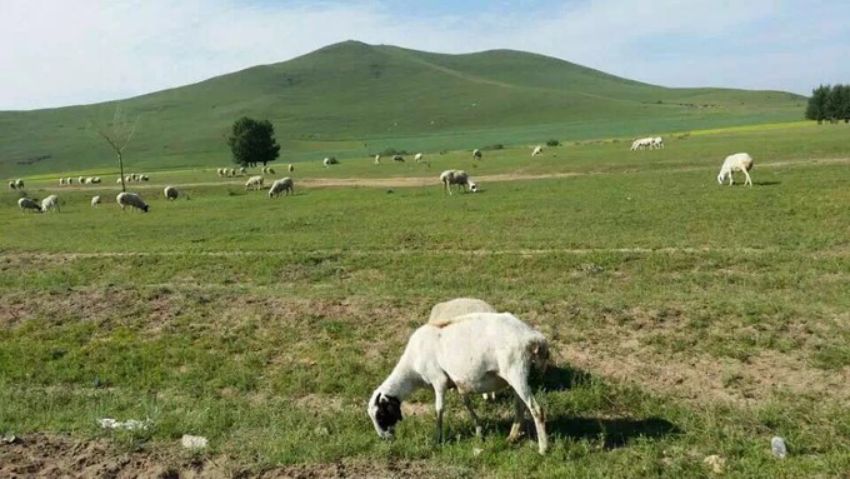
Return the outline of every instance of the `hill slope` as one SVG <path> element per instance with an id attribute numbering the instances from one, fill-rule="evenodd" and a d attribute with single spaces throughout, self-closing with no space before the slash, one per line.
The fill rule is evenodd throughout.
<path id="1" fill-rule="evenodd" d="M 223 140 L 232 121 L 243 114 L 272 120 L 287 161 L 319 157 L 325 154 L 362 155 L 390 146 L 409 149 L 473 148 L 490 143 L 538 142 L 550 137 L 563 139 L 635 134 L 800 118 L 803 98 L 788 93 L 711 89 L 670 89 L 620 78 L 554 58 L 507 50 L 458 55 L 428 53 L 388 46 L 374 46 L 352 41 L 329 46 L 286 62 L 254 67 L 194 84 L 124 100 L 119 104 L 131 116 L 140 116 L 138 132 L 128 153 L 128 162 L 139 168 L 227 165 L 230 157 Z M 0 177 L 77 169 L 112 168 L 113 158 L 87 125 L 109 119 L 117 103 L 109 103 L 25 112 L 0 112 Z"/>

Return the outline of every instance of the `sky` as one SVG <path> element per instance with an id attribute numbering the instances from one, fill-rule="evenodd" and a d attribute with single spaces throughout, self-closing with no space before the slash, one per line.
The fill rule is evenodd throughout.
<path id="1" fill-rule="evenodd" d="M 529 51 L 557 57 L 624 77 L 665 86 L 706 86 L 782 90 L 805 94 L 820 83 L 850 83 L 850 1 L 844 0 L 443 0 L 414 2 L 387 0 L 310 1 L 296 0 L 0 0 L 0 110 L 36 109 L 119 99 L 182 85 L 256 65 L 284 61 L 330 44 L 350 39 L 444 53 L 462 53 L 500 48 Z"/>

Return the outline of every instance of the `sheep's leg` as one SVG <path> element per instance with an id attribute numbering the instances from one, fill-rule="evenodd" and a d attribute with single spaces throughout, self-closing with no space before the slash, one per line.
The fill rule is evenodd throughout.
<path id="1" fill-rule="evenodd" d="M 527 406 L 534 420 L 538 439 L 538 451 L 541 455 L 546 453 L 548 449 L 548 440 L 545 428 L 545 417 L 542 409 L 537 402 L 532 393 L 527 381 L 528 377 L 527 370 L 523 369 L 516 369 L 509 372 L 504 379 L 511 385 L 519 399 Z"/>
<path id="2" fill-rule="evenodd" d="M 436 434 L 436 440 L 440 445 L 443 441 L 443 425 L 444 399 L 445 393 L 448 388 L 444 380 L 434 383 L 435 399 L 435 407 L 437 416 L 436 425 L 437 429 Z"/>
<path id="3" fill-rule="evenodd" d="M 746 170 L 747 169 L 743 170 L 743 171 L 746 177 L 745 183 L 745 187 L 748 183 L 752 188 L 752 181 L 750 176 Z"/>
<path id="4" fill-rule="evenodd" d="M 464 405 L 469 413 L 472 419 L 475 426 L 475 434 L 478 438 L 482 437 L 483 428 L 482 427 L 479 418 L 475 412 L 472 404 L 471 399 L 468 394 L 464 394 L 461 396 Z"/>
<path id="5" fill-rule="evenodd" d="M 508 437 L 508 442 L 516 442 L 521 437 L 522 431 L 522 424 L 524 420 L 525 405 L 520 397 L 515 392 L 514 397 L 514 412 L 515 418 Z"/>
<path id="6" fill-rule="evenodd" d="M 734 183 L 734 173 L 731 171 L 730 170 L 729 177 L 729 186 L 732 186 Z"/>

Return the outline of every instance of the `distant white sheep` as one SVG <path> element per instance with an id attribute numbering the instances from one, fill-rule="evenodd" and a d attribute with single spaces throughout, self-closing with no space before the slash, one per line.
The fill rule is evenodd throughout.
<path id="1" fill-rule="evenodd" d="M 25 185 L 24 186 L 24 182 L 22 179 L 18 178 L 19 179 L 14 180 L 15 186 L 15 188 L 19 189 L 23 189 Z"/>
<path id="2" fill-rule="evenodd" d="M 101 204 L 101 196 L 99 195 L 95 195 L 97 196 L 92 197 L 91 202 L 91 207 L 95 207 L 100 204 Z"/>
<path id="3" fill-rule="evenodd" d="M 424 158 L 424 157 L 423 153 L 416 153 L 414 157 L 415 162 L 421 162 Z"/>
<path id="4" fill-rule="evenodd" d="M 63 178 L 59 178 L 59 183 L 60 187 L 61 185 L 65 185 L 66 184 L 64 176 Z"/>
<path id="5" fill-rule="evenodd" d="M 146 182 L 150 179 L 148 175 L 143 174 L 139 177 L 141 181 Z"/>
<path id="6" fill-rule="evenodd" d="M 381 156 L 380 154 L 376 154 L 374 158 L 374 164 L 376 165 L 380 165 L 381 163 Z"/>
<path id="7" fill-rule="evenodd" d="M 663 149 L 664 147 L 663 137 L 655 137 L 654 139 L 653 137 L 652 147 L 656 149 Z"/>
<path id="8" fill-rule="evenodd" d="M 480 160 L 483 158 L 483 154 L 481 150 L 479 149 L 474 149 L 473 152 L 473 159 L 476 160 Z"/>
<path id="9" fill-rule="evenodd" d="M 519 439 L 526 407 L 535 421 L 539 454 L 545 454 L 548 448 L 544 412 L 534 397 L 528 380 L 533 370 L 544 370 L 548 362 L 549 352 L 547 341 L 542 334 L 509 313 L 473 313 L 461 317 L 442 328 L 427 324 L 420 327 L 412 334 L 401 357 L 389 376 L 371 395 L 367 408 L 367 412 L 379 437 L 389 439 L 393 437 L 395 425 L 403 419 L 400 403 L 416 390 L 430 385 L 434 389 L 437 418 L 437 438 L 442 441 L 445 394 L 452 387 L 456 388 L 476 427 L 476 434 L 480 435 L 482 429 L 478 417 L 473 410 L 469 395 L 473 393 L 490 393 L 509 387 L 515 392 L 515 417 L 509 437 L 511 441 Z"/>
<path id="10" fill-rule="evenodd" d="M 46 212 L 51 210 L 55 210 L 60 213 L 59 199 L 57 195 L 53 194 L 43 199 L 41 203 L 41 211 Z"/>
<path id="11" fill-rule="evenodd" d="M 275 181 L 274 182 L 268 192 L 270 198 L 275 198 L 285 191 L 285 195 L 294 194 L 294 185 L 293 181 L 289 176 Z"/>
<path id="12" fill-rule="evenodd" d="M 287 171 L 291 173 L 294 172 L 295 168 L 293 164 L 289 163 L 287 167 Z"/>
<path id="13" fill-rule="evenodd" d="M 170 186 L 166 186 L 163 190 L 163 193 L 166 199 L 169 200 L 174 200 L 178 198 L 179 196 L 179 192 L 175 187 L 168 185 Z"/>
<path id="14" fill-rule="evenodd" d="M 749 172 L 753 167 L 754 163 L 752 157 L 746 153 L 737 153 L 727 157 L 724 162 L 717 177 L 718 184 L 722 184 L 728 175 L 730 187 L 734 183 L 733 174 L 736 171 L 743 172 L 746 178 L 745 185 L 749 184 L 752 188 L 752 181 Z"/>
<path id="15" fill-rule="evenodd" d="M 81 176 L 80 175 L 77 179 L 79 184 L 85 184 L 85 177 Z"/>
<path id="16" fill-rule="evenodd" d="M 338 160 L 334 157 L 328 157 L 324 158 L 323 163 L 324 167 L 329 167 L 330 165 L 334 165 L 338 164 Z"/>
<path id="17" fill-rule="evenodd" d="M 41 213 L 42 211 L 41 205 L 36 201 L 30 198 L 23 197 L 18 200 L 18 205 L 20 209 L 24 212 L 30 210 Z"/>
<path id="18" fill-rule="evenodd" d="M 92 183 L 95 184 L 100 184 L 102 180 L 101 179 L 100 177 L 93 177 L 92 179 Z"/>
<path id="19" fill-rule="evenodd" d="M 539 145 L 538 145 L 536 146 L 535 146 L 532 152 L 531 156 L 534 157 L 541 154 L 544 150 L 543 146 Z"/>
<path id="20" fill-rule="evenodd" d="M 654 138 L 650 137 L 642 138 L 634 140 L 630 149 L 633 151 L 646 149 L 653 148 Z"/>
<path id="21" fill-rule="evenodd" d="M 264 180 L 263 176 L 256 175 L 251 177 L 246 181 L 245 186 L 245 191 L 252 190 L 260 190 L 263 186 Z"/>
<path id="22" fill-rule="evenodd" d="M 224 176 L 224 168 L 217 168 L 216 171 L 217 175 L 221 177 Z"/>
<path id="23" fill-rule="evenodd" d="M 441 173 L 440 178 L 441 183 L 443 184 L 446 192 L 450 195 L 452 195 L 452 186 L 460 186 L 463 190 L 477 192 L 478 188 L 477 184 L 471 180 L 466 172 L 462 170 L 446 170 Z"/>
<path id="24" fill-rule="evenodd" d="M 137 193 L 121 192 L 116 197 L 116 201 L 121 207 L 122 211 L 128 206 L 145 212 L 149 212 L 149 207 L 141 198 Z"/>

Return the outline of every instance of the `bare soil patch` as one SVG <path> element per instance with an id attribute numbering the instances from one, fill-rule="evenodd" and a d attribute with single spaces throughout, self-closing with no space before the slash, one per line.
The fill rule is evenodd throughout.
<path id="1" fill-rule="evenodd" d="M 269 479 L 288 478 L 311 479 L 338 478 L 394 478 L 463 477 L 462 471 L 450 469 L 439 469 L 425 462 L 411 461 L 395 461 L 380 463 L 346 459 L 334 463 L 289 465 L 261 469 L 243 467 L 227 456 L 201 457 L 189 457 L 181 449 L 175 440 L 174 451 L 160 450 L 123 451 L 104 440 L 82 440 L 60 435 L 32 434 L 23 437 L 15 444 L 0 444 L 0 478 L 83 478 L 106 477 L 120 479 L 140 478 L 159 479 L 196 478 L 260 478 Z"/>

